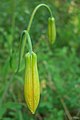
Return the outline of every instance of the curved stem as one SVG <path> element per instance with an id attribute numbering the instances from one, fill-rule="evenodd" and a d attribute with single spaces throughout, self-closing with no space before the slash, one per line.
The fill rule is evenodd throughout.
<path id="1" fill-rule="evenodd" d="M 34 16 L 37 10 L 41 7 L 42 7 L 42 6 L 47 8 L 52 18 L 52 13 L 50 7 L 49 9 L 48 5 L 44 4 L 41 4 L 37 6 L 34 10 L 31 16 L 27 29 L 28 33 L 30 30 L 30 29 Z"/>
<path id="2" fill-rule="evenodd" d="M 30 36 L 27 30 L 24 30 L 22 33 L 20 43 L 20 47 L 19 58 L 18 67 L 16 71 L 16 74 L 19 70 L 20 64 L 22 60 L 25 48 L 26 42 L 26 38 L 28 41 L 28 48 L 31 55 L 32 53 L 32 45 L 31 41 Z"/>

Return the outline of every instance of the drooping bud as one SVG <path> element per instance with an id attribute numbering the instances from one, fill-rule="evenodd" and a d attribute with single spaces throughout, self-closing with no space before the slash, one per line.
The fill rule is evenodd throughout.
<path id="1" fill-rule="evenodd" d="M 55 41 L 56 37 L 56 32 L 55 19 L 53 17 L 49 17 L 48 22 L 48 33 L 49 41 L 52 45 Z"/>
<path id="2" fill-rule="evenodd" d="M 32 54 L 28 53 L 25 55 L 25 60 L 26 58 L 25 63 L 26 61 L 25 70 L 25 76 L 24 91 L 25 99 L 28 107 L 32 113 L 33 114 L 34 114 L 39 103 L 40 95 L 40 88 L 39 79 L 37 65 L 37 57 L 35 53 L 33 51 Z"/>

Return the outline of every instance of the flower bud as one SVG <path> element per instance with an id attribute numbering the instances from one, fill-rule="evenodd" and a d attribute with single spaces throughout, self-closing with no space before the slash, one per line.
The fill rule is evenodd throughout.
<path id="1" fill-rule="evenodd" d="M 33 51 L 32 54 L 28 53 L 25 55 L 25 63 L 26 61 L 25 68 L 25 76 L 24 91 L 25 99 L 28 107 L 32 113 L 33 114 L 34 114 L 38 105 L 40 97 L 40 88 L 39 79 L 37 65 L 37 57 L 35 53 Z"/>
<path id="2" fill-rule="evenodd" d="M 53 17 L 49 17 L 48 22 L 48 33 L 49 41 L 52 45 L 55 41 L 56 37 L 56 32 L 55 19 Z"/>

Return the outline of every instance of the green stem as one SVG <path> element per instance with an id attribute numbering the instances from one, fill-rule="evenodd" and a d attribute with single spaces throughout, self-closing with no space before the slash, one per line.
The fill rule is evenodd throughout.
<path id="1" fill-rule="evenodd" d="M 40 4 L 33 11 L 32 15 L 31 15 L 31 18 L 30 18 L 29 24 L 28 24 L 27 30 L 24 30 L 21 37 L 21 49 L 20 49 L 20 54 L 19 54 L 19 64 L 18 64 L 18 68 L 16 73 L 19 71 L 20 63 L 21 63 L 24 52 L 24 49 L 25 49 L 26 39 L 28 40 L 28 46 L 29 46 L 29 53 L 32 54 L 32 44 L 29 33 L 35 13 L 37 12 L 38 9 L 43 6 L 43 7 L 46 7 L 49 12 L 51 17 L 52 17 L 52 12 L 51 12 L 51 9 L 49 8 L 48 5 L 45 4 Z M 23 39 L 23 36 L 24 36 L 24 39 Z M 25 35 L 25 36 L 24 35 Z M 23 39 L 23 40 L 22 39 Z"/>
<path id="2" fill-rule="evenodd" d="M 27 30 L 26 33 L 26 34 L 28 38 L 27 37 L 28 41 L 29 49 L 30 54 L 32 54 L 32 44 L 30 36 Z"/>
<path id="3" fill-rule="evenodd" d="M 17 67 L 16 74 L 19 70 L 20 64 L 22 60 L 24 53 L 26 42 L 26 38 L 28 41 L 28 45 L 29 53 L 32 54 L 32 45 L 31 41 L 30 36 L 27 30 L 24 30 L 22 33 L 20 43 L 20 47 L 19 60 L 18 64 L 19 62 L 18 67 L 18 69 Z"/>
<path id="4" fill-rule="evenodd" d="M 44 4 L 41 4 L 37 6 L 34 10 L 31 16 L 27 29 L 28 33 L 30 31 L 31 25 L 35 14 L 37 10 L 41 7 L 42 7 L 42 6 L 47 8 L 52 18 L 52 13 L 50 7 L 49 9 L 48 5 Z"/>

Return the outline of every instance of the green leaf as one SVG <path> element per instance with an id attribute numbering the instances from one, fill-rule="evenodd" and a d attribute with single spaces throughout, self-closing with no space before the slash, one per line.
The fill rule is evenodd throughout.
<path id="1" fill-rule="evenodd" d="M 17 70 L 18 73 L 20 66 L 24 53 L 24 51 L 26 44 L 26 39 L 27 35 L 26 37 L 26 31 L 24 30 L 21 35 L 20 44 L 19 59 L 19 62 Z"/>

